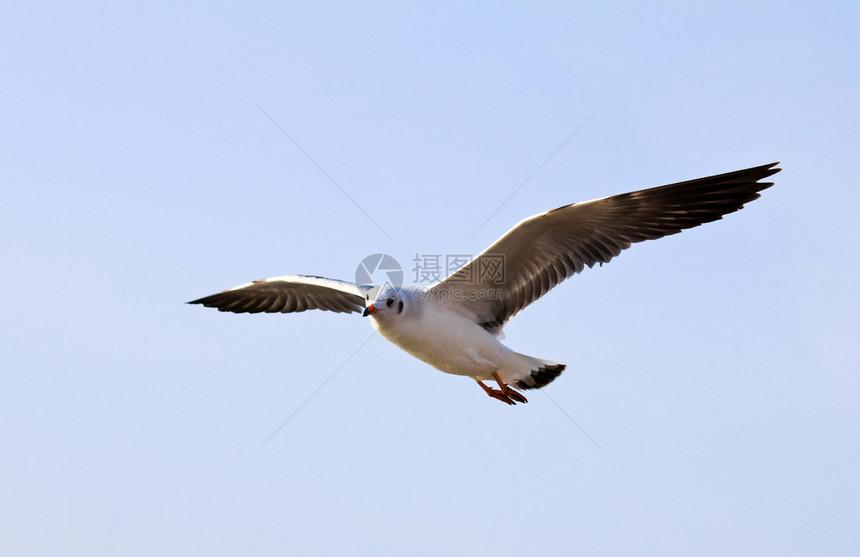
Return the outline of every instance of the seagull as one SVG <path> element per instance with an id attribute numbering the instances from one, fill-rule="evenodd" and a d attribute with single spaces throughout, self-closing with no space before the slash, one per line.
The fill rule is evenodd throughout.
<path id="1" fill-rule="evenodd" d="M 503 326 L 515 315 L 565 279 L 597 264 L 603 265 L 635 243 L 660 238 L 719 219 L 761 196 L 760 192 L 774 184 L 760 181 L 780 171 L 778 163 L 566 205 L 522 220 L 488 248 L 456 272 L 429 287 L 372 286 L 308 275 L 290 275 L 258 280 L 189 302 L 233 313 L 292 313 L 315 309 L 344 313 L 361 313 L 383 337 L 415 357 L 444 372 L 473 378 L 488 395 L 510 405 L 528 402 L 520 391 L 541 388 L 555 380 L 566 368 L 566 364 L 517 353 L 501 343 Z"/>

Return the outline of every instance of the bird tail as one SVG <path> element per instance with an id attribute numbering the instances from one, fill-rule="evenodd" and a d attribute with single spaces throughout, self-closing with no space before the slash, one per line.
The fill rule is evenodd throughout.
<path id="1" fill-rule="evenodd" d="M 536 389 L 544 387 L 555 379 L 566 369 L 567 365 L 562 363 L 539 359 L 521 354 L 518 354 L 529 364 L 529 368 L 518 380 L 513 386 L 519 389 Z"/>

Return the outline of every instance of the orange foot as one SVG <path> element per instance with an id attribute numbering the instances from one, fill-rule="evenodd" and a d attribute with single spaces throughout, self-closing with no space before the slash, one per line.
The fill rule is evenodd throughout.
<path id="1" fill-rule="evenodd" d="M 502 381 L 497 373 L 493 373 L 493 377 L 501 388 L 497 390 L 487 386 L 482 381 L 476 381 L 488 395 L 510 405 L 516 404 L 516 402 L 527 403 L 527 399 L 521 394 L 510 387 Z"/>

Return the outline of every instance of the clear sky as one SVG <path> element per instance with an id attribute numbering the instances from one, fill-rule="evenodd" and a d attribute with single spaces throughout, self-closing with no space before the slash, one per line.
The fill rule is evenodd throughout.
<path id="1" fill-rule="evenodd" d="M 0 551 L 5 555 L 851 555 L 860 547 L 860 361 L 858 103 L 860 92 L 856 2 L 630 3 L 149 3 L 145 6 L 5 2 L 0 10 L 0 148 L 0 284 L 5 295 L 0 328 Z M 779 161 L 784 169 L 762 198 L 724 220 L 662 240 L 636 245 L 613 262 L 570 279 L 510 322 L 505 342 L 517 351 L 570 364 L 562 378 L 511 408 L 487 397 L 471 380 L 440 373 L 378 337 L 364 318 L 319 312 L 290 315 L 233 315 L 183 303 L 254 279 L 298 272 L 350 280 L 367 254 L 388 253 L 402 263 L 409 282 L 415 254 L 475 254 L 523 218 L 563 204 Z M 330 378 L 260 451 L 260 445 Z"/>

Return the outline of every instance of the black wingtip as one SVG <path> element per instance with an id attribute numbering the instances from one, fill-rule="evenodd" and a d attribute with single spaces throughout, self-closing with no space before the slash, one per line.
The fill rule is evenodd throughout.
<path id="1" fill-rule="evenodd" d="M 776 162 L 772 163 L 753 168 L 752 171 L 762 171 L 763 175 L 757 180 L 760 180 L 773 175 L 781 171 L 783 169 L 776 166 L 782 163 L 778 161 Z"/>
<path id="2" fill-rule="evenodd" d="M 549 363 L 531 371 L 531 378 L 534 384 L 530 384 L 524 381 L 518 381 L 514 386 L 520 389 L 538 389 L 547 385 L 557 378 L 566 369 L 567 365 L 562 363 L 549 364 Z"/>

